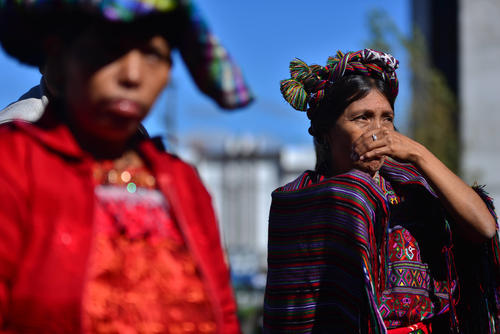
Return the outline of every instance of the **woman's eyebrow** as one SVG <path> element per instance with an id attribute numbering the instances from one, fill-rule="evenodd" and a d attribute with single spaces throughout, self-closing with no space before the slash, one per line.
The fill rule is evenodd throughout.
<path id="1" fill-rule="evenodd" d="M 350 113 L 353 114 L 361 114 L 368 113 L 372 114 L 376 112 L 372 109 L 366 108 L 363 109 L 351 110 Z"/>

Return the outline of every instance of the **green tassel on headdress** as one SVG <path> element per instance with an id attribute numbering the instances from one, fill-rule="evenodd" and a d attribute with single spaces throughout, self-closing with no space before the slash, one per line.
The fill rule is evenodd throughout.
<path id="1" fill-rule="evenodd" d="M 289 67 L 291 76 L 292 78 L 297 80 L 298 81 L 302 81 L 309 77 L 312 73 L 311 69 L 310 68 L 306 63 L 301 60 L 297 58 L 294 58 L 290 63 Z"/>
<path id="2" fill-rule="evenodd" d="M 293 79 L 299 82 L 303 85 L 306 92 L 310 93 L 315 87 L 321 79 L 320 79 L 318 71 L 322 67 L 318 65 L 308 65 L 300 59 L 296 58 L 290 62 L 290 73 Z"/>
<path id="3" fill-rule="evenodd" d="M 296 57 L 290 63 L 289 70 L 290 68 L 291 79 L 283 80 L 280 83 L 280 89 L 283 96 L 288 103 L 294 108 L 298 110 L 305 111 L 307 110 L 307 103 L 308 95 L 304 84 L 314 76 L 315 76 L 311 69 L 306 63 Z"/>
<path id="4" fill-rule="evenodd" d="M 322 66 L 313 64 L 309 65 L 297 58 L 293 59 L 290 63 L 289 67 L 291 78 L 280 82 L 281 92 L 286 101 L 292 105 L 295 109 L 305 111 L 309 109 L 308 114 L 311 114 L 320 104 L 327 94 L 334 93 L 331 89 L 335 83 L 342 79 L 344 76 L 352 74 L 370 76 L 387 82 L 390 86 L 391 91 L 390 93 L 395 99 L 398 91 L 398 85 L 395 71 L 398 66 L 398 62 L 392 55 L 374 50 L 370 49 L 364 49 L 354 52 L 347 52 L 337 51 L 336 55 L 328 58 L 326 66 Z"/>
<path id="5" fill-rule="evenodd" d="M 335 65 L 337 63 L 344 57 L 344 53 L 342 51 L 338 50 L 336 54 L 336 56 L 332 56 L 328 57 L 327 62 L 327 66 L 331 67 Z"/>
<path id="6" fill-rule="evenodd" d="M 321 76 L 321 75 L 325 70 L 325 68 L 323 66 L 315 64 L 311 64 L 313 65 L 309 65 L 309 67 L 312 73 L 314 73 L 319 79 Z"/>
<path id="7" fill-rule="evenodd" d="M 288 103 L 294 108 L 298 110 L 305 111 L 307 110 L 307 93 L 304 88 L 303 84 L 294 79 L 289 79 L 280 81 L 280 89 L 283 96 Z"/>

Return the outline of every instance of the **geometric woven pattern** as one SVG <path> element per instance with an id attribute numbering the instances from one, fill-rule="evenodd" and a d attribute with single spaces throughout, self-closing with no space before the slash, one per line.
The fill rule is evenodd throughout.
<path id="1" fill-rule="evenodd" d="M 387 328 L 396 328 L 417 323 L 436 314 L 445 313 L 448 309 L 448 299 L 447 282 L 436 281 L 431 277 L 428 265 L 422 262 L 418 243 L 406 227 L 396 226 L 389 231 L 388 254 L 388 278 L 386 288 L 380 301 L 379 310 L 383 317 Z M 433 291 L 437 298 L 433 304 L 429 295 L 429 291 Z M 456 284 L 452 281 L 452 291 Z"/>

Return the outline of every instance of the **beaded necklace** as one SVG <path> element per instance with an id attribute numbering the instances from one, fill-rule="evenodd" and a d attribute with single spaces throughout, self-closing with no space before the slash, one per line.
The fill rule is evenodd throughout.
<path id="1" fill-rule="evenodd" d="M 93 169 L 93 177 L 97 184 L 108 185 L 125 186 L 130 193 L 135 193 L 138 187 L 150 189 L 154 189 L 156 185 L 156 179 L 144 165 L 142 160 L 137 153 L 133 151 L 128 151 L 120 158 L 113 160 L 104 160 L 96 162 Z"/>

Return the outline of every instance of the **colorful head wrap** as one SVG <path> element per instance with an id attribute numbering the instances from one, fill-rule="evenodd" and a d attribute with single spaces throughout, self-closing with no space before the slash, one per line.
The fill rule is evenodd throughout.
<path id="1" fill-rule="evenodd" d="M 345 54 L 338 50 L 336 57 L 329 57 L 326 66 L 314 65 L 308 65 L 300 59 L 296 58 L 290 62 L 290 70 L 291 78 L 280 82 L 281 93 L 287 102 L 294 108 L 301 111 L 306 111 L 310 109 L 314 109 L 324 97 L 328 88 L 343 77 L 347 75 L 358 74 L 369 76 L 385 81 L 389 84 L 392 96 L 396 97 L 398 93 L 398 82 L 395 70 L 398 68 L 399 62 L 392 55 L 370 49 L 366 49 L 355 52 L 349 52 Z"/>
<path id="2" fill-rule="evenodd" d="M 43 58 L 42 40 L 43 36 L 43 27 L 36 26 L 28 19 L 34 16 L 38 16 L 40 22 L 51 13 L 66 12 L 79 12 L 95 16 L 111 22 L 130 22 L 148 15 L 168 14 L 182 19 L 175 32 L 178 42 L 177 46 L 183 59 L 199 89 L 217 102 L 222 108 L 232 109 L 244 106 L 253 100 L 252 95 L 242 76 L 240 69 L 231 58 L 227 51 L 210 31 L 206 23 L 193 3 L 189 0 L 0 0 L 0 42 L 7 53 L 24 63 L 31 65 L 40 65 Z"/>

